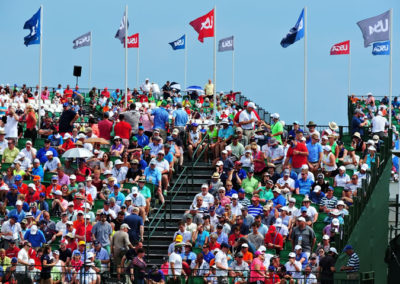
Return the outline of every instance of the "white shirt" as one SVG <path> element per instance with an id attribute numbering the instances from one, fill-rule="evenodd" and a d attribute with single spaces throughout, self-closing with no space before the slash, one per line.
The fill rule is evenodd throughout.
<path id="1" fill-rule="evenodd" d="M 112 176 L 116 178 L 118 183 L 120 183 L 125 180 L 128 169 L 127 167 L 122 166 L 119 170 L 115 167 L 111 170 Z"/>
<path id="2" fill-rule="evenodd" d="M 279 179 L 278 179 L 277 183 L 281 186 L 283 186 L 287 183 L 288 184 L 290 188 L 295 188 L 295 181 L 291 178 L 290 177 L 286 180 L 285 181 L 283 177 Z"/>
<path id="3" fill-rule="evenodd" d="M 233 205 L 233 203 L 231 203 L 231 211 L 232 215 L 239 216 L 243 215 L 242 214 L 241 209 L 243 206 L 238 202 L 236 206 Z"/>
<path id="4" fill-rule="evenodd" d="M 388 125 L 388 122 L 386 118 L 380 115 L 376 115 L 371 121 L 372 129 L 372 133 L 382 132 L 385 130 L 385 126 Z"/>
<path id="5" fill-rule="evenodd" d="M 33 162 L 33 158 L 32 153 L 36 156 L 37 150 L 35 148 L 31 148 L 31 151 L 29 151 L 25 148 L 21 150 L 20 153 L 23 153 L 25 155 L 25 159 L 29 159 L 31 163 Z"/>
<path id="6" fill-rule="evenodd" d="M 7 116 L 7 122 L 4 127 L 5 134 L 5 138 L 17 138 L 18 136 L 18 126 L 17 128 L 18 121 L 12 116 Z"/>
<path id="7" fill-rule="evenodd" d="M 175 275 L 180 276 L 182 272 L 182 259 L 180 255 L 174 252 L 169 256 L 169 262 L 168 275 L 170 276 Z M 171 267 L 171 263 L 174 263 L 174 275 L 172 272 Z"/>
<path id="8" fill-rule="evenodd" d="M 2 155 L 4 151 L 4 148 L 5 150 L 8 146 L 8 144 L 7 140 L 2 140 L 4 141 L 0 141 L 0 154 Z"/>
<path id="9" fill-rule="evenodd" d="M 214 196 L 208 192 L 206 193 L 208 194 L 204 195 L 201 193 L 196 194 L 192 203 L 194 205 L 196 205 L 197 202 L 196 201 L 199 196 L 201 196 L 203 199 L 203 205 L 204 207 L 208 207 L 214 204 Z"/>
<path id="10" fill-rule="evenodd" d="M 90 268 L 86 271 L 80 271 L 80 273 L 83 273 L 83 278 L 82 283 L 88 284 L 92 283 L 92 282 L 97 280 L 97 274 L 94 270 L 93 268 Z M 81 277 L 78 274 L 77 278 Z M 84 269 L 83 267 L 82 269 Z"/>
<path id="11" fill-rule="evenodd" d="M 284 237 L 288 235 L 288 227 L 286 225 L 282 224 L 281 224 L 279 228 L 279 226 L 275 226 L 278 233 L 279 233 Z"/>
<path id="12" fill-rule="evenodd" d="M 13 225 L 10 224 L 10 220 L 4 222 L 1 228 L 1 232 L 3 233 L 7 233 L 12 232 L 13 234 L 12 236 L 8 235 L 7 236 L 3 236 L 4 239 L 9 240 L 13 240 L 11 239 L 18 240 L 19 238 L 19 233 L 21 232 L 21 228 L 20 223 L 17 222 Z"/>
<path id="13" fill-rule="evenodd" d="M 165 159 L 164 159 L 160 161 L 156 159 L 153 160 L 156 161 L 156 167 L 161 173 L 166 170 L 170 171 L 169 170 L 169 164 L 167 160 Z"/>
<path id="14" fill-rule="evenodd" d="M 247 110 L 244 110 L 240 113 L 239 118 L 239 122 L 248 121 L 252 119 L 254 119 L 254 122 L 246 124 L 243 124 L 241 125 L 242 129 L 249 130 L 253 130 L 254 128 L 255 122 L 258 121 L 258 120 L 254 112 L 252 110 L 249 114 Z"/>
<path id="15" fill-rule="evenodd" d="M 21 169 L 25 171 L 29 169 L 32 165 L 31 162 L 32 161 L 27 158 L 23 158 L 25 159 L 19 162 L 21 162 Z M 18 160 L 16 159 L 14 162 L 15 162 Z"/>
<path id="16" fill-rule="evenodd" d="M 29 261 L 29 257 L 27 252 L 23 247 L 18 253 L 18 260 L 21 260 L 28 264 Z M 16 268 L 16 272 L 25 272 L 25 269 L 28 267 L 22 264 L 18 264 Z"/>
<path id="17" fill-rule="evenodd" d="M 263 152 L 267 153 L 266 154 L 266 157 L 268 157 L 271 159 L 276 159 L 280 157 L 283 157 L 285 156 L 285 152 L 283 147 L 282 145 L 278 145 L 276 148 L 270 147 L 269 147 L 266 145 L 264 145 L 263 148 Z M 274 164 L 280 164 L 283 162 L 283 158 L 280 160 L 274 161 Z M 265 152 L 264 150 L 265 148 Z"/>
<path id="18" fill-rule="evenodd" d="M 228 275 L 228 271 L 226 270 L 219 269 L 217 265 L 219 264 L 226 268 L 228 267 L 228 263 L 226 254 L 221 250 L 216 254 L 215 259 L 215 263 L 217 267 L 216 272 L 216 276 L 226 276 Z"/>
<path id="19" fill-rule="evenodd" d="M 340 187 L 344 187 L 346 184 L 346 183 L 350 182 L 350 177 L 345 172 L 343 176 L 340 176 L 340 174 L 337 174 L 335 177 L 336 186 Z"/>
<path id="20" fill-rule="evenodd" d="M 301 268 L 302 270 L 302 265 L 299 261 L 295 261 L 293 265 L 288 261 L 285 265 L 285 267 L 287 271 L 292 273 L 292 277 L 295 278 L 300 278 L 302 277 Z M 300 269 L 300 271 L 296 271 L 294 264 L 295 265 Z"/>
<path id="21" fill-rule="evenodd" d="M 91 185 L 92 186 L 88 187 L 86 185 L 85 190 L 89 193 L 90 193 L 93 200 L 95 200 L 97 196 L 97 190 L 95 186 Z"/>
<path id="22" fill-rule="evenodd" d="M 44 169 L 43 167 L 44 171 L 46 170 L 51 171 L 52 171 L 56 170 L 60 161 L 58 157 L 53 157 L 51 161 L 49 159 L 44 165 Z"/>
<path id="23" fill-rule="evenodd" d="M 316 276 L 313 274 L 311 272 L 307 278 L 304 274 L 302 277 L 299 281 L 298 283 L 301 284 L 317 284 L 318 282 Z"/>
<path id="24" fill-rule="evenodd" d="M 141 88 L 143 92 L 149 92 L 151 89 L 151 84 L 148 82 L 147 84 L 145 83 L 142 84 L 140 88 Z"/>
<path id="25" fill-rule="evenodd" d="M 60 232 L 63 232 L 63 236 L 66 231 L 66 221 L 64 224 L 62 221 L 58 221 L 56 225 L 56 231 L 58 232 L 62 231 Z"/>

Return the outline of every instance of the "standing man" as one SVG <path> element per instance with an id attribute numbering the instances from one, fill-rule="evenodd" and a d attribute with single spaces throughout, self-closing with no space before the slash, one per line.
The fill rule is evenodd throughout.
<path id="1" fill-rule="evenodd" d="M 70 107 L 69 103 L 64 103 L 63 106 L 63 111 L 60 117 L 59 122 L 59 132 L 62 136 L 63 135 L 67 132 L 72 132 L 74 122 L 79 118 L 79 114 L 70 108 Z"/>
<path id="2" fill-rule="evenodd" d="M 360 109 L 356 109 L 354 113 L 354 115 L 351 122 L 351 133 L 352 135 L 356 132 L 360 133 L 361 137 L 363 136 L 364 132 L 363 126 L 367 125 L 367 120 L 365 120 L 363 119 L 364 115 L 362 111 Z"/>
<path id="3" fill-rule="evenodd" d="M 153 129 L 159 129 L 160 131 L 160 135 L 163 139 L 163 141 L 166 141 L 167 133 L 167 131 L 169 127 L 169 114 L 165 108 L 167 105 L 167 101 L 163 100 L 160 107 L 157 108 L 152 110 L 151 115 L 154 116 L 154 122 Z"/>
<path id="4" fill-rule="evenodd" d="M 177 111 L 176 109 L 173 113 L 172 123 L 174 128 L 176 128 L 179 130 L 180 134 L 183 134 L 185 127 L 188 121 L 188 116 L 187 112 L 183 110 L 182 105 L 183 104 L 179 103 L 177 105 Z"/>
<path id="5" fill-rule="evenodd" d="M 218 278 L 218 283 L 223 283 L 224 279 L 226 282 L 226 277 L 228 276 L 228 272 L 232 269 L 228 266 L 227 255 L 227 254 L 229 250 L 229 246 L 227 243 L 223 242 L 220 247 L 222 249 L 216 254 L 215 259 L 215 264 L 217 269 L 216 271 L 216 275 Z"/>
<path id="6" fill-rule="evenodd" d="M 274 137 L 280 143 L 278 144 L 282 144 L 283 126 L 283 125 L 279 120 L 280 117 L 278 113 L 273 113 L 271 116 L 273 123 L 270 127 L 271 133 L 271 137 Z"/>
<path id="7" fill-rule="evenodd" d="M 125 145 L 126 149 L 129 145 L 129 141 L 132 131 L 132 127 L 129 123 L 125 121 L 125 115 L 123 114 L 119 114 L 119 122 L 116 123 L 114 127 L 115 136 L 119 136 L 122 140 L 122 143 Z"/>
<path id="8" fill-rule="evenodd" d="M 306 225 L 306 221 L 304 217 L 299 217 L 298 220 L 298 226 L 296 226 L 293 230 L 291 234 L 291 240 L 293 249 L 296 245 L 300 245 L 305 253 L 307 254 L 307 257 L 309 257 L 311 252 L 313 249 L 316 241 L 316 237 L 314 232 L 312 228 Z"/>
<path id="9" fill-rule="evenodd" d="M 334 272 L 336 271 L 335 267 L 337 252 L 336 248 L 332 247 L 331 247 L 328 252 L 326 256 L 320 259 L 319 264 L 319 273 L 321 284 L 333 284 L 334 278 Z"/>
<path id="10" fill-rule="evenodd" d="M 255 106 L 256 105 L 252 102 L 251 102 L 247 104 L 246 110 L 242 111 L 239 116 L 239 124 L 243 130 L 244 131 L 244 135 L 250 140 L 250 138 L 254 135 L 254 131 L 255 123 L 259 121 L 257 117 L 254 112 Z"/>
<path id="11" fill-rule="evenodd" d="M 354 248 L 350 245 L 346 245 L 344 249 L 343 250 L 349 257 L 348 261 L 346 265 L 341 267 L 340 270 L 343 271 L 347 272 L 347 279 L 357 279 L 358 277 L 358 273 L 360 265 L 360 261 L 358 255 L 354 252 Z"/>
<path id="12" fill-rule="evenodd" d="M 140 114 L 136 109 L 136 105 L 135 103 L 131 103 L 129 107 L 129 111 L 124 112 L 123 114 L 126 122 L 129 123 L 132 129 L 133 134 L 137 134 L 138 132 L 140 116 Z"/>
<path id="13" fill-rule="evenodd" d="M 124 223 L 126 223 L 131 228 L 128 233 L 129 235 L 129 239 L 131 243 L 135 243 L 139 241 L 143 241 L 144 227 L 143 223 L 143 219 L 139 216 L 138 217 L 139 212 L 139 208 L 135 207 L 132 210 L 132 214 L 126 217 L 125 216 Z"/>
<path id="14" fill-rule="evenodd" d="M 289 140 L 290 147 L 288 150 L 286 158 L 284 163 L 284 167 L 285 169 L 288 165 L 291 157 L 291 164 L 293 169 L 297 174 L 301 174 L 302 166 L 307 164 L 309 152 L 305 144 L 297 141 L 297 140 L 291 137 Z"/>
<path id="15" fill-rule="evenodd" d="M 110 132 L 111 134 L 113 124 L 112 121 L 109 120 L 109 116 L 108 112 L 105 112 L 103 115 L 103 119 L 98 123 L 99 133 L 99 137 L 104 139 L 109 140 L 111 139 Z"/>
<path id="16" fill-rule="evenodd" d="M 212 99 L 214 92 L 214 84 L 213 84 L 211 79 L 209 79 L 207 84 L 206 84 L 204 88 L 205 96 L 207 97 L 211 97 Z"/>
<path id="17" fill-rule="evenodd" d="M 182 251 L 182 247 L 184 246 L 184 243 L 180 242 L 181 243 L 175 243 L 174 246 L 174 252 L 171 253 L 168 260 L 169 264 L 168 270 L 168 274 L 170 278 L 168 282 L 171 283 L 175 284 L 180 284 L 181 282 L 181 277 L 182 273 L 185 274 L 183 269 L 182 268 L 182 259 L 181 255 Z"/>

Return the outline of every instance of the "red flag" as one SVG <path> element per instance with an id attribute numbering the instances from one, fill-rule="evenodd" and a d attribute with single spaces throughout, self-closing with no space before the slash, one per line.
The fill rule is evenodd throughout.
<path id="1" fill-rule="evenodd" d="M 137 33 L 131 36 L 127 37 L 128 43 L 128 48 L 139 48 L 139 33 Z"/>
<path id="2" fill-rule="evenodd" d="M 194 28 L 197 33 L 198 31 L 198 40 L 203 43 L 205 37 L 214 37 L 214 9 L 209 12 L 209 13 L 194 20 L 190 22 L 190 25 Z"/>
<path id="3" fill-rule="evenodd" d="M 330 55 L 335 55 L 350 54 L 350 40 L 346 41 L 333 45 L 330 51 Z"/>

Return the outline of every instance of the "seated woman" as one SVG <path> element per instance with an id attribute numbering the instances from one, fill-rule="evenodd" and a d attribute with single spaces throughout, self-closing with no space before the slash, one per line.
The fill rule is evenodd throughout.
<path id="1" fill-rule="evenodd" d="M 373 146 L 369 146 L 368 149 L 368 151 L 363 160 L 362 159 L 362 164 L 367 164 L 370 169 L 372 164 L 372 163 L 376 163 L 376 166 L 379 167 L 379 157 L 376 156 L 376 148 Z"/>
<path id="2" fill-rule="evenodd" d="M 111 148 L 110 152 L 111 156 L 115 156 L 120 157 L 122 153 L 123 153 L 125 148 L 123 144 L 122 145 L 122 140 L 119 136 L 115 136 L 112 147 Z"/>
<path id="3" fill-rule="evenodd" d="M 332 176 L 336 173 L 337 167 L 336 163 L 336 159 L 335 155 L 331 152 L 331 146 L 325 145 L 323 148 L 322 167 L 326 176 Z"/>

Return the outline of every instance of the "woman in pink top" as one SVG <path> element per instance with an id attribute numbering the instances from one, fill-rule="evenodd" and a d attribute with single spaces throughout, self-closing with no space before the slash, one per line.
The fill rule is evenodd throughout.
<path id="1" fill-rule="evenodd" d="M 141 122 L 144 129 L 145 134 L 150 137 L 151 137 L 153 129 L 153 123 L 152 118 L 150 114 L 147 110 L 147 109 L 144 108 L 140 110 L 140 124 Z"/>
<path id="2" fill-rule="evenodd" d="M 41 99 L 44 100 L 48 100 L 49 98 L 50 93 L 47 86 L 46 86 L 42 92 L 41 95 Z"/>
<path id="3" fill-rule="evenodd" d="M 258 251 L 256 251 L 255 256 L 251 264 L 250 271 L 250 283 L 264 283 L 266 275 L 266 269 L 263 263 L 264 261 L 264 254 Z"/>

